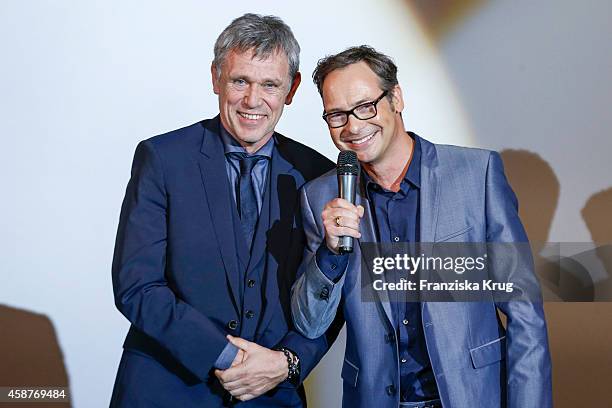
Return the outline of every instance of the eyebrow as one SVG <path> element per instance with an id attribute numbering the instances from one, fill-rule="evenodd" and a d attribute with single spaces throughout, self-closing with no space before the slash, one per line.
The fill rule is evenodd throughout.
<path id="1" fill-rule="evenodd" d="M 278 86 L 282 85 L 282 80 L 279 80 L 275 78 L 264 78 L 258 83 L 272 83 Z M 253 79 L 246 75 L 234 75 L 236 76 L 229 75 L 230 80 L 242 79 L 250 83 L 251 82 L 257 82 L 253 80 Z"/>
<path id="2" fill-rule="evenodd" d="M 333 108 L 335 109 L 326 110 L 325 112 L 326 114 L 330 114 L 340 112 L 346 112 L 351 110 L 360 105 L 367 103 L 373 102 L 373 98 L 362 98 L 353 104 L 351 108 L 347 109 Z"/>

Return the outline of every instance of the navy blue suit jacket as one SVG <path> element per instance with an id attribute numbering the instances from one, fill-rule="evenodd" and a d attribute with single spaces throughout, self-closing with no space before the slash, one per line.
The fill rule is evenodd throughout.
<path id="1" fill-rule="evenodd" d="M 230 321 L 240 321 L 240 306 L 238 257 L 241 256 L 233 231 L 232 211 L 234 206 L 226 171 L 223 145 L 219 135 L 220 123 L 218 117 L 140 142 L 136 150 L 131 175 L 122 207 L 112 269 L 115 304 L 132 324 L 124 344 L 124 352 L 117 375 L 111 406 L 209 407 L 220 406 L 227 395 L 213 374 L 213 365 L 227 343 L 226 334 L 240 335 L 240 328 L 232 330 Z M 300 355 L 303 380 L 324 354 L 337 334 L 337 329 L 331 330 L 329 335 L 310 340 L 293 330 L 290 312 L 289 292 L 303 252 L 304 238 L 299 219 L 298 189 L 305 183 L 330 169 L 334 164 L 311 149 L 276 133 L 274 154 L 270 166 L 270 226 L 263 239 L 255 240 L 252 253 L 267 257 L 260 289 L 264 294 L 263 314 L 252 341 L 269 348 L 282 345 Z M 303 389 L 282 383 L 271 392 L 240 406 L 302 406 L 304 399 Z"/>

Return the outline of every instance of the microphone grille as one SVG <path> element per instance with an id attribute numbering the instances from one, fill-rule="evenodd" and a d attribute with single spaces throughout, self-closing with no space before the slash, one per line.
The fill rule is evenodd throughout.
<path id="1" fill-rule="evenodd" d="M 341 151 L 338 156 L 337 165 L 337 174 L 345 174 L 358 175 L 359 171 L 359 164 L 356 153 L 352 151 L 348 150 L 346 151 Z"/>

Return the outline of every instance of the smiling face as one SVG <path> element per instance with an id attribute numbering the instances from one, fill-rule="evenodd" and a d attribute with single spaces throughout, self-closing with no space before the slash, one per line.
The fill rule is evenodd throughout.
<path id="1" fill-rule="evenodd" d="M 289 76 L 289 67 L 286 55 L 282 52 L 276 52 L 263 59 L 257 57 L 253 58 L 253 51 L 243 52 L 229 51 L 222 66 L 220 76 L 213 64 L 212 68 L 213 90 L 219 97 L 219 106 L 221 122 L 226 130 L 243 146 L 250 152 L 255 152 L 265 144 L 271 137 L 283 111 L 284 105 L 289 105 L 300 82 L 300 76 L 298 72 L 292 82 Z"/>
<path id="2" fill-rule="evenodd" d="M 351 150 L 356 152 L 360 162 L 375 165 L 391 159 L 393 155 L 393 149 L 402 139 L 405 132 L 400 114 L 404 106 L 400 87 L 396 86 L 392 92 L 393 105 L 387 96 L 377 104 L 377 115 L 371 119 L 359 120 L 354 115 L 349 115 L 347 124 L 342 127 L 329 129 L 334 143 L 340 150 Z M 325 112 L 330 113 L 336 111 L 348 111 L 358 105 L 376 100 L 382 93 L 378 76 L 373 72 L 365 62 L 359 62 L 331 72 L 326 76 L 322 86 L 322 95 Z"/>

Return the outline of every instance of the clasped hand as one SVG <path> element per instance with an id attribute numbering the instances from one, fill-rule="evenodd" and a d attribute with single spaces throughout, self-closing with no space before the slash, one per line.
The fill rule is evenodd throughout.
<path id="1" fill-rule="evenodd" d="M 272 389 L 288 377 L 288 365 L 286 357 L 282 352 L 272 350 L 241 338 L 228 335 L 228 340 L 239 349 L 230 368 L 223 370 L 215 370 L 215 374 L 224 388 L 234 397 L 242 401 L 246 401 L 259 396 Z"/>

